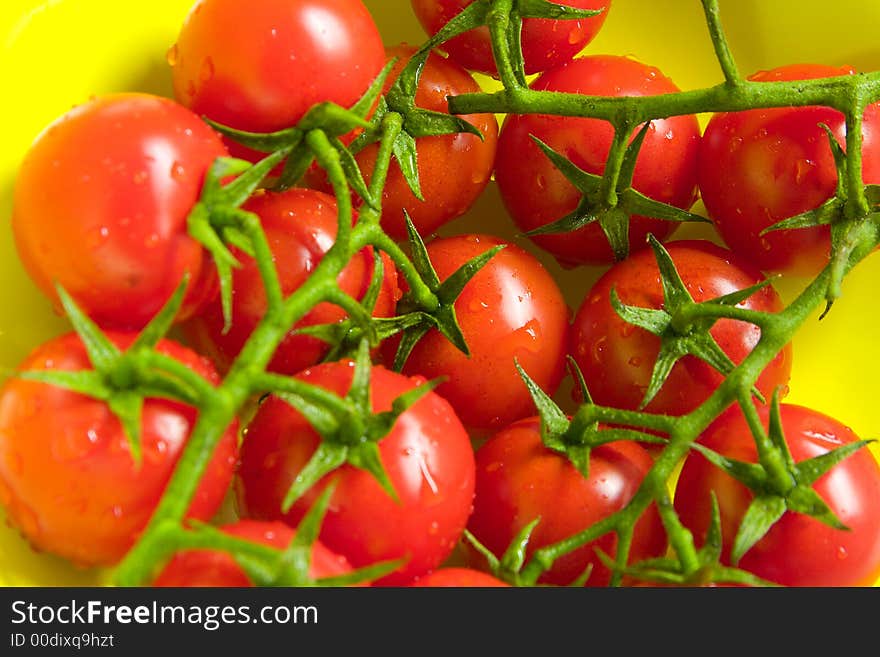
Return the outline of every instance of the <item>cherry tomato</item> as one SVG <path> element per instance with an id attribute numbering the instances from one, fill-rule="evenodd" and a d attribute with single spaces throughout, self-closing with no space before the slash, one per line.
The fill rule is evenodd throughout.
<path id="1" fill-rule="evenodd" d="M 335 198 L 322 192 L 306 189 L 292 188 L 283 192 L 259 192 L 248 200 L 242 208 L 259 215 L 269 243 L 284 294 L 289 295 L 302 285 L 335 241 L 337 226 L 337 206 Z M 220 370 L 226 371 L 267 311 L 267 303 L 265 290 L 255 259 L 233 248 L 233 253 L 242 265 L 233 270 L 232 328 L 225 334 L 221 302 L 219 297 L 200 314 L 184 325 L 185 334 L 200 352 L 211 357 Z M 269 365 L 271 371 L 292 374 L 321 360 L 329 349 L 328 344 L 317 338 L 293 333 L 297 329 L 313 325 L 339 322 L 348 315 L 338 306 L 326 302 L 317 305 L 295 324 L 279 345 Z M 362 299 L 372 280 L 375 252 L 369 247 L 354 255 L 337 279 L 343 291 L 358 300 Z M 383 280 L 374 310 L 375 317 L 393 316 L 398 295 L 396 268 L 388 256 L 383 254 Z"/>
<path id="2" fill-rule="evenodd" d="M 629 409 L 638 409 L 648 387 L 660 347 L 660 339 L 646 330 L 633 326 L 619 317 L 611 305 L 610 294 L 614 288 L 624 304 L 657 309 L 662 308 L 664 301 L 659 272 L 652 250 L 643 250 L 616 264 L 604 274 L 586 294 L 574 320 L 570 351 L 584 374 L 595 403 Z M 724 248 L 704 240 L 684 240 L 667 243 L 666 247 L 684 284 L 695 301 L 701 302 L 753 286 L 764 279 L 759 271 Z M 650 412 L 678 415 L 688 413 L 704 402 L 724 379 L 719 372 L 695 356 L 686 355 L 675 364 L 666 382 L 645 409 Z M 751 352 L 760 337 L 760 329 L 753 324 L 721 318 L 709 331 L 720 347 L 736 365 Z M 787 386 L 790 376 L 792 358 L 790 344 L 769 363 L 757 381 L 757 387 L 768 400 L 777 386 Z M 740 307 L 767 312 L 779 312 L 783 304 L 774 288 L 767 286 L 747 299 Z"/>
<path id="3" fill-rule="evenodd" d="M 421 235 L 425 238 L 443 225 L 465 213 L 472 205 L 488 184 L 494 165 L 498 126 L 495 114 L 473 114 L 460 117 L 474 125 L 483 135 L 482 139 L 472 134 L 460 133 L 419 138 L 416 142 L 419 179 L 423 201 L 418 200 L 410 189 L 396 160 L 392 161 L 383 191 L 381 224 L 384 230 L 397 240 L 407 239 L 404 211 L 406 211 Z M 416 107 L 437 112 L 448 112 L 446 97 L 477 92 L 481 89 L 468 72 L 450 60 L 432 53 L 423 68 L 415 98 Z M 386 89 L 390 87 L 416 49 L 406 43 L 387 49 L 389 58 L 398 57 L 398 63 L 390 74 Z M 357 155 L 357 160 L 367 180 L 372 174 L 379 145 L 370 145 Z"/>
<path id="4" fill-rule="evenodd" d="M 819 124 L 826 124 L 841 145 L 845 145 L 846 124 L 844 114 L 827 107 L 810 106 L 760 109 L 715 114 L 708 123 L 700 150 L 699 186 L 707 211 L 727 245 L 738 254 L 751 260 L 762 270 L 804 276 L 814 276 L 829 262 L 831 242 L 829 226 L 773 231 L 761 236 L 763 230 L 785 219 L 819 207 L 835 193 L 838 176 L 827 134 Z M 880 105 L 876 102 L 866 109 L 863 121 L 863 181 L 876 184 L 880 180 Z M 750 77 L 752 81 L 767 82 L 854 75 L 854 68 L 807 64 L 799 64 L 763 71 Z"/>
<path id="5" fill-rule="evenodd" d="M 142 463 L 137 466 L 120 422 L 105 402 L 47 384 L 11 377 L 0 390 L 0 498 L 10 521 L 37 550 L 59 555 L 83 566 L 108 565 L 118 561 L 137 539 L 161 497 L 198 415 L 195 408 L 167 399 L 146 399 L 143 406 L 141 435 Z M 237 459 L 237 423 L 232 424 L 223 435 L 193 498 L 187 517 L 209 520 L 219 507 L 229 487 Z M 69 333 L 41 345 L 22 363 L 21 370 L 58 370 L 75 372 L 92 368 L 79 336 Z M 216 385 L 219 379 L 210 362 L 171 340 L 162 340 L 157 350 L 174 358 Z M 110 332 L 109 337 L 121 349 L 134 340 L 134 334 Z"/>
<path id="6" fill-rule="evenodd" d="M 139 328 L 145 325 L 169 299 L 186 274 L 191 279 L 178 319 L 191 316 L 217 294 L 215 267 L 208 252 L 187 234 L 187 216 L 199 196 L 206 171 L 216 158 L 229 155 L 217 134 L 193 113 L 171 100 L 140 93 L 121 93 L 98 97 L 72 109 L 41 133 L 26 154 L 16 178 L 12 224 L 19 255 L 35 283 L 57 304 L 56 283 L 61 285 L 98 324 L 114 328 Z"/>
<path id="7" fill-rule="evenodd" d="M 416 580 L 411 586 L 418 587 L 446 587 L 453 588 L 476 587 L 482 588 L 491 587 L 510 587 L 507 583 L 487 573 L 470 568 L 449 566 L 438 569 Z"/>
<path id="8" fill-rule="evenodd" d="M 269 397 L 260 407 L 244 438 L 240 473 L 240 501 L 246 516 L 263 519 L 282 519 L 295 527 L 329 480 L 337 483 L 321 528 L 320 540 L 330 549 L 347 557 L 353 566 L 362 567 L 387 559 L 409 558 L 401 568 L 377 581 L 381 585 L 405 585 L 438 566 L 450 555 L 463 530 L 473 502 L 474 464 L 470 439 L 449 403 L 432 391 L 398 417 L 390 433 L 379 442 L 380 459 L 399 500 L 392 499 L 371 473 L 347 464 L 328 474 L 285 513 L 280 508 L 288 489 L 313 454 L 320 440 L 316 432 L 299 413 L 278 397 Z M 405 377 L 378 366 L 372 368 L 370 391 L 374 412 L 389 411 L 395 398 L 422 383 L 425 379 Z M 351 384 L 355 365 L 349 360 L 318 365 L 296 375 L 300 379 L 344 396 Z"/>
<path id="9" fill-rule="evenodd" d="M 589 173 L 601 175 L 615 134 L 612 125 L 604 120 L 532 114 L 507 115 L 499 136 L 495 175 L 504 205 L 518 227 L 526 232 L 553 222 L 574 211 L 581 199 L 581 194 L 552 163 L 531 139 L 533 135 Z M 687 210 L 696 200 L 697 168 L 700 128 L 693 114 L 652 121 L 638 156 L 633 179 L 633 188 L 650 198 Z M 532 89 L 602 96 L 646 96 L 677 92 L 678 88 L 657 69 L 626 57 L 614 56 L 582 57 L 543 74 L 530 85 Z M 555 256 L 564 266 L 613 263 L 614 256 L 600 225 L 595 222 L 568 234 L 537 235 L 532 238 L 536 244 Z M 676 223 L 635 215 L 630 220 L 629 246 L 632 251 L 644 248 L 648 232 L 662 241 L 674 231 Z"/>
<path id="10" fill-rule="evenodd" d="M 219 550 L 188 550 L 177 553 L 167 564 L 154 581 L 153 586 L 162 587 L 252 587 L 253 582 L 242 568 L 229 553 Z M 284 523 L 242 519 L 221 527 L 222 531 L 233 536 L 279 549 L 286 549 L 295 537 L 295 531 Z M 312 546 L 309 576 L 313 579 L 343 575 L 351 571 L 351 567 L 345 558 L 332 552 L 318 541 Z"/>
<path id="11" fill-rule="evenodd" d="M 526 73 L 531 74 L 541 72 L 563 64 L 573 58 L 591 42 L 603 25 L 611 5 L 611 0 L 568 0 L 556 3 L 580 9 L 593 10 L 603 9 L 602 13 L 590 18 L 577 20 L 562 20 L 527 18 L 523 20 L 521 40 Z M 493 57 L 488 27 L 483 26 L 453 38 L 441 46 L 451 58 L 466 68 L 490 74 L 498 73 Z M 419 23 L 430 35 L 434 35 L 450 20 L 471 4 L 474 0 L 410 0 Z"/>
<path id="12" fill-rule="evenodd" d="M 590 455 L 589 477 L 585 478 L 564 455 L 545 447 L 542 441 L 540 419 L 534 417 L 520 420 L 492 437 L 476 451 L 476 482 L 474 510 L 468 522 L 468 529 L 484 546 L 500 557 L 523 528 L 536 519 L 541 518 L 531 536 L 527 552 L 529 556 L 537 549 L 574 535 L 624 507 L 632 498 L 653 463 L 650 454 L 636 443 L 625 441 L 612 442 L 593 449 Z M 617 544 L 616 535 L 611 533 L 589 543 L 560 558 L 539 580 L 545 584 L 568 585 L 592 566 L 592 570 L 586 584 L 590 586 L 606 586 L 610 580 L 610 572 L 593 551 L 597 547 L 613 558 Z M 666 545 L 666 537 L 656 508 L 652 505 L 636 524 L 630 555 L 630 562 L 662 555 Z"/>
<path id="13" fill-rule="evenodd" d="M 188 14 L 168 58 L 172 66 L 174 90 L 177 99 L 197 113 L 234 128 L 257 132 L 271 132 L 294 126 L 314 104 L 328 100 L 348 108 L 358 100 L 382 69 L 385 59 L 381 36 L 369 12 L 360 0 L 258 0 L 244 3 L 237 0 L 199 0 Z M 239 146 L 230 144 L 230 150 L 238 156 L 253 159 L 253 155 Z"/>
<path id="14" fill-rule="evenodd" d="M 738 566 L 772 582 L 788 586 L 868 586 L 874 584 L 880 573 L 880 466 L 869 450 L 861 449 L 844 459 L 816 481 L 813 488 L 849 530 L 837 530 L 810 516 L 788 511 L 771 528 L 739 561 Z M 715 491 L 720 510 L 724 560 L 729 563 L 730 549 L 743 516 L 754 495 L 747 487 L 735 480 L 694 451 L 686 459 L 676 485 L 674 505 L 683 523 L 692 530 L 697 541 L 704 539 L 710 516 L 710 492 Z M 785 439 L 795 463 L 818 456 L 858 439 L 852 430 L 837 420 L 809 408 L 783 403 L 780 408 Z M 732 409 L 717 420 L 699 439 L 700 443 L 730 458 L 753 463 L 757 461 L 754 440 L 740 409 Z M 759 411 L 764 427 L 768 427 L 769 407 L 760 407 Z"/>
<path id="15" fill-rule="evenodd" d="M 559 287 L 549 273 L 533 255 L 513 244 L 491 235 L 466 234 L 432 240 L 427 246 L 428 254 L 440 280 L 444 280 L 469 260 L 498 245 L 505 245 L 466 285 L 454 305 L 457 318 L 471 355 L 464 354 L 437 330 L 432 329 L 415 345 L 403 369 L 405 373 L 422 375 L 428 378 L 447 377 L 436 391 L 448 399 L 466 426 L 477 431 L 496 430 L 535 411 L 533 402 L 515 367 L 515 359 L 536 383 L 550 395 L 556 391 L 563 377 L 570 313 Z M 383 352 L 388 362 L 394 357 L 397 341 L 388 340 Z"/>

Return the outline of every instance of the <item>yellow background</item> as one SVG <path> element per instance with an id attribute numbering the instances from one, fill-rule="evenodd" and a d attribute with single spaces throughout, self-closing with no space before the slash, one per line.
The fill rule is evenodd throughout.
<path id="1" fill-rule="evenodd" d="M 4 127 L 0 152 L 0 274 L 0 371 L 9 372 L 34 346 L 67 328 L 21 269 L 9 229 L 13 180 L 20 158 L 38 132 L 61 113 L 94 95 L 113 91 L 138 90 L 170 95 L 170 78 L 165 56 L 193 0 L 6 0 L 0 4 L 0 71 L 5 89 L 0 115 Z M 875 322 L 880 254 L 863 263 L 845 282 L 844 296 L 821 324 L 814 318 L 795 339 L 794 369 L 788 401 L 809 405 L 846 422 L 863 438 L 880 438 L 880 417 L 878 413 L 880 349 Z M 880 3 L 872 0 L 721 0 L 722 17 L 742 73 L 789 63 L 810 61 L 853 65 L 863 71 L 880 69 Z M 660 68 L 683 89 L 712 85 L 721 79 L 697 0 L 614 0 L 605 26 L 587 52 L 631 55 Z M 100 573 L 74 570 L 61 560 L 35 554 L 10 528 L 0 527 L 0 585 L 85 585 L 100 582 Z M 364 0 L 376 18 L 386 43 L 420 42 L 425 36 L 412 16 L 408 0 Z M 492 186 L 472 210 L 446 230 L 481 230 L 513 237 L 514 233 Z M 561 272 L 548 257 L 537 254 L 558 277 L 573 308 L 601 270 L 585 268 Z M 786 280 L 778 286 L 787 300 L 792 298 L 806 281 Z M 686 229 L 678 235 L 701 235 L 700 230 Z"/>

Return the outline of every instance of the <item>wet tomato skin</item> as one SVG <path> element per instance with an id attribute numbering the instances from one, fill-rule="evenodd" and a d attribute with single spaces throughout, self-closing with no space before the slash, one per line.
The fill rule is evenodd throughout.
<path id="1" fill-rule="evenodd" d="M 469 568 L 448 566 L 436 570 L 417 579 L 411 586 L 418 587 L 438 587 L 461 588 L 466 587 L 489 588 L 508 587 L 507 583 L 485 572 Z"/>
<path id="2" fill-rule="evenodd" d="M 575 316 L 570 351 L 584 374 L 596 403 L 634 410 L 639 407 L 649 384 L 660 346 L 660 338 L 626 322 L 617 315 L 610 302 L 611 289 L 615 290 L 623 304 L 658 309 L 664 304 L 659 272 L 653 251 L 649 249 L 634 254 L 609 269 L 586 294 Z M 695 301 L 700 302 L 752 286 L 764 279 L 763 275 L 750 264 L 722 247 L 704 240 L 677 240 L 665 245 L 681 278 Z M 681 415 L 693 410 L 714 391 L 724 378 L 719 372 L 694 356 L 684 356 L 673 368 L 666 382 L 645 410 L 651 412 Z M 760 337 L 760 329 L 756 325 L 721 318 L 709 332 L 734 363 L 739 363 L 751 352 Z M 791 374 L 792 351 L 790 343 L 767 366 L 758 379 L 757 387 L 768 400 L 777 386 L 787 386 Z M 767 312 L 779 312 L 783 303 L 771 285 L 747 298 L 744 307 Z"/>
<path id="3" fill-rule="evenodd" d="M 97 97 L 70 110 L 46 128 L 31 145 L 21 164 L 15 183 L 12 227 L 21 261 L 39 288 L 59 307 L 56 285 L 61 285 L 90 317 L 105 328 L 141 329 L 165 304 L 187 274 L 190 282 L 177 319 L 191 317 L 215 296 L 218 290 L 214 264 L 209 253 L 188 234 L 187 217 L 200 195 L 205 174 L 216 158 L 229 155 L 218 135 L 196 115 L 172 100 L 143 93 L 118 93 Z"/>
<path id="4" fill-rule="evenodd" d="M 361 0 L 259 0 L 243 3 L 238 0 L 199 0 L 190 11 L 169 54 L 175 97 L 196 113 L 237 129 L 255 132 L 271 132 L 294 126 L 314 104 L 329 101 L 347 107 L 353 105 L 367 89 L 384 65 L 384 47 L 377 26 Z M 255 154 L 231 143 L 229 149 L 237 156 L 255 160 Z"/>
<path id="5" fill-rule="evenodd" d="M 230 554 L 221 550 L 183 550 L 174 555 L 152 583 L 157 587 L 251 587 L 255 584 Z M 222 531 L 235 537 L 282 550 L 290 545 L 297 533 L 285 523 L 242 519 L 220 527 Z M 309 576 L 313 579 L 343 575 L 352 570 L 346 559 L 330 551 L 320 541 L 312 545 Z"/>
<path id="6" fill-rule="evenodd" d="M 534 136 L 588 173 L 602 175 L 615 134 L 612 124 L 600 119 L 530 114 L 508 114 L 499 134 L 495 176 L 504 206 L 518 228 L 526 233 L 562 218 L 575 210 L 583 197 L 533 140 Z M 638 155 L 632 188 L 652 199 L 687 210 L 696 201 L 700 128 L 695 115 L 685 115 L 652 121 Z M 575 93 L 602 96 L 649 96 L 678 92 L 677 86 L 658 69 L 627 57 L 603 55 L 577 58 L 566 65 L 547 71 L 529 85 L 533 90 Z M 600 224 L 594 222 L 569 233 L 532 236 L 534 243 L 551 254 L 564 266 L 601 265 L 614 263 L 614 255 Z M 663 241 L 672 234 L 676 223 L 634 214 L 630 219 L 629 248 L 634 251 L 645 248 L 647 233 Z"/>
<path id="7" fill-rule="evenodd" d="M 46 384 L 14 378 L 8 380 L 0 393 L 0 497 L 9 519 L 35 549 L 64 557 L 81 566 L 110 565 L 122 558 L 146 525 L 165 488 L 197 418 L 196 408 L 163 399 L 146 399 L 143 409 L 141 442 L 143 458 L 140 467 L 136 466 L 120 422 L 104 402 Z M 223 435 L 194 495 L 187 517 L 207 521 L 217 511 L 229 487 L 237 461 L 237 421 Z M 78 371 L 92 368 L 79 337 L 69 333 L 39 346 L 21 365 L 22 370 Z M 178 360 L 216 385 L 219 379 L 210 362 L 175 342 L 163 340 L 157 350 Z M 110 332 L 109 337 L 121 349 L 133 342 L 135 334 Z"/>
<path id="8" fill-rule="evenodd" d="M 432 240 L 426 248 L 440 280 L 444 280 L 469 260 L 500 244 L 504 246 L 466 285 L 454 305 L 457 318 L 470 352 L 467 356 L 436 330 L 432 329 L 416 345 L 403 368 L 403 372 L 428 378 L 447 377 L 436 391 L 449 400 L 466 427 L 478 431 L 494 431 L 534 412 L 533 402 L 515 367 L 515 359 L 536 383 L 550 395 L 556 391 L 563 377 L 569 327 L 570 311 L 556 282 L 536 258 L 521 248 L 496 236 L 481 234 L 464 234 Z M 385 362 L 392 362 L 397 342 L 391 340 L 384 347 Z"/>
<path id="9" fill-rule="evenodd" d="M 763 270 L 799 276 L 814 276 L 829 262 L 831 243 L 830 227 L 826 225 L 761 233 L 775 223 L 819 207 L 835 193 L 838 177 L 827 134 L 820 124 L 828 126 L 838 143 L 845 148 L 846 122 L 842 112 L 823 106 L 769 108 L 715 114 L 708 122 L 700 148 L 699 188 L 707 211 L 725 242 L 731 249 Z M 880 183 L 880 104 L 874 102 L 865 109 L 862 128 L 863 179 L 865 183 Z M 778 82 L 855 75 L 853 67 L 812 64 L 794 64 L 756 73 L 749 79 L 756 82 Z"/>
<path id="10" fill-rule="evenodd" d="M 320 541 L 333 551 L 345 556 L 355 568 L 385 560 L 409 557 L 405 566 L 375 582 L 380 585 L 405 585 L 440 565 L 450 555 L 464 528 L 473 503 L 474 459 L 470 440 L 450 404 L 432 391 L 400 416 L 389 434 L 379 441 L 380 459 L 400 501 L 395 503 L 370 472 L 345 464 L 327 475 L 284 514 L 280 506 L 292 482 L 311 457 L 319 442 L 318 434 L 297 411 L 277 397 L 266 398 L 248 428 L 242 446 L 242 461 L 239 473 L 239 499 L 245 516 L 259 519 L 282 520 L 295 527 L 330 480 L 337 484 L 321 529 Z M 421 377 L 410 378 L 376 366 L 372 369 L 370 389 L 374 412 L 390 411 L 392 400 L 424 381 Z M 350 386 L 355 365 L 348 360 L 314 366 L 296 375 L 300 379 L 344 396 Z"/>
<path id="11" fill-rule="evenodd" d="M 849 530 L 835 529 L 814 518 L 789 511 L 740 560 L 738 566 L 772 582 L 787 586 L 872 586 L 880 576 L 880 465 L 868 448 L 862 448 L 839 463 L 814 483 L 813 488 Z M 684 525 L 693 531 L 698 546 L 704 542 L 710 514 L 710 492 L 714 491 L 719 503 L 723 544 L 722 560 L 730 564 L 730 550 L 738 528 L 754 494 L 746 487 L 707 461 L 698 452 L 692 451 L 685 461 L 676 485 L 674 505 Z M 795 463 L 815 457 L 858 439 L 851 429 L 835 419 L 809 408 L 792 404 L 781 404 L 780 411 L 786 442 Z M 752 463 L 757 461 L 754 439 L 741 412 L 736 407 L 721 415 L 699 439 L 700 443 L 730 458 Z M 768 428 L 769 407 L 758 408 L 763 427 Z"/>
<path id="12" fill-rule="evenodd" d="M 611 0 L 567 0 L 566 5 L 580 9 L 593 10 L 603 9 L 602 13 L 585 19 L 563 21 L 550 19 L 524 18 L 521 37 L 526 74 L 533 74 L 561 65 L 574 57 L 590 43 L 602 27 L 611 6 Z M 492 51 L 488 27 L 484 26 L 471 30 L 448 41 L 441 46 L 451 58 L 466 68 L 490 74 L 497 73 Z M 411 0 L 412 7 L 421 25 L 431 35 L 435 34 L 450 20 L 471 4 L 473 0 Z"/>
<path id="13" fill-rule="evenodd" d="M 576 534 L 595 522 L 623 508 L 633 496 L 653 463 L 650 454 L 638 444 L 627 441 L 617 441 L 592 449 L 590 457 L 589 478 L 584 478 L 565 455 L 549 449 L 542 443 L 540 419 L 533 417 L 518 421 L 491 437 L 476 452 L 476 481 L 474 510 L 468 522 L 468 528 L 483 545 L 500 557 L 523 528 L 537 518 L 542 518 L 533 531 L 528 550 L 529 556 L 537 549 Z M 593 570 L 587 582 L 588 586 L 606 586 L 610 579 L 610 572 L 595 555 L 594 548 L 599 548 L 609 555 L 615 555 L 616 536 L 608 534 L 558 559 L 539 581 L 547 584 L 566 585 L 577 579 L 591 563 Z M 657 510 L 652 504 L 637 522 L 630 555 L 630 562 L 662 554 L 666 545 L 666 538 Z M 472 555 L 478 568 L 482 556 Z"/>
<path id="14" fill-rule="evenodd" d="M 338 222 L 336 198 L 324 193 L 308 189 L 292 188 L 283 192 L 257 192 L 242 208 L 260 217 L 285 296 L 291 294 L 306 281 L 335 240 Z M 266 293 L 256 262 L 253 258 L 233 247 L 232 252 L 241 264 L 232 274 L 233 299 L 231 329 L 225 333 L 221 302 L 218 296 L 201 314 L 184 324 L 185 335 L 201 352 L 211 357 L 222 372 L 229 367 L 267 311 Z M 268 367 L 275 372 L 293 374 L 321 360 L 329 349 L 327 343 L 314 337 L 294 333 L 298 329 L 308 326 L 340 322 L 348 316 L 335 304 L 324 302 L 315 306 L 294 325 L 278 346 Z M 359 301 L 364 297 L 372 280 L 375 252 L 370 246 L 354 255 L 336 280 L 343 291 Z M 373 313 L 377 318 L 393 315 L 398 296 L 397 271 L 392 260 L 383 252 L 383 280 Z"/>

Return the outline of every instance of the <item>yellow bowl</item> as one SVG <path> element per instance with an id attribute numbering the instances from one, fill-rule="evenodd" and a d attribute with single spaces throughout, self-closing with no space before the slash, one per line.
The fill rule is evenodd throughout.
<path id="1" fill-rule="evenodd" d="M 96 94 L 137 89 L 171 96 L 170 74 L 165 57 L 193 0 L 132 0 L 124 3 L 105 0 L 6 0 L 0 7 L 0 63 L 7 99 L 0 107 L 0 118 L 6 127 L 0 157 L 0 215 L 10 217 L 13 180 L 20 158 L 41 129 L 64 111 Z M 796 336 L 790 401 L 812 406 L 847 423 L 864 439 L 880 436 L 880 415 L 875 410 L 880 394 L 880 376 L 875 380 L 873 368 L 880 365 L 880 341 L 875 340 L 872 311 L 880 269 L 880 255 L 867 260 L 846 280 L 842 298 L 822 323 L 815 318 Z M 863 71 L 880 69 L 880 50 L 876 36 L 880 21 L 880 4 L 863 0 L 839 0 L 831 7 L 821 0 L 721 0 L 722 16 L 740 69 L 745 73 L 799 60 L 852 65 Z M 698 0 L 614 0 L 605 27 L 587 51 L 632 55 L 663 70 L 683 89 L 714 85 L 720 78 Z M 68 328 L 22 271 L 7 222 L 0 234 L 0 274 L 4 296 L 0 311 L 0 372 L 14 368 L 31 348 Z M 102 583 L 102 572 L 77 570 L 58 558 L 36 554 L 12 529 L 0 526 L 0 585 L 89 585 Z M 423 41 L 425 35 L 413 17 L 407 0 L 366 0 L 387 43 Z M 455 222 L 448 230 L 475 226 L 511 237 L 515 234 L 499 203 L 496 191 L 491 186 L 468 215 Z M 538 254 L 558 277 L 572 306 L 576 304 L 600 270 L 584 268 L 562 272 L 545 256 Z M 789 301 L 806 281 L 786 280 L 779 287 Z M 700 234 L 693 228 L 678 234 Z"/>

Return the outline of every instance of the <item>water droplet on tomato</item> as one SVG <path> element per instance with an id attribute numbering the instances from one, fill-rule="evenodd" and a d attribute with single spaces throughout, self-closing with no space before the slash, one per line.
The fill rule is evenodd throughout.
<path id="1" fill-rule="evenodd" d="M 208 82 L 214 77 L 215 69 L 213 61 L 211 57 L 206 57 L 202 63 L 199 72 L 199 80 L 202 82 Z"/>
<path id="2" fill-rule="evenodd" d="M 99 442 L 99 435 L 94 426 L 84 430 L 81 426 L 66 428 L 52 438 L 50 444 L 50 450 L 53 458 L 59 461 L 72 461 L 86 457 L 96 448 Z"/>
<path id="3" fill-rule="evenodd" d="M 628 360 L 628 364 L 634 367 L 638 367 L 642 364 L 642 360 L 641 358 L 637 356 L 633 356 Z"/>
<path id="4" fill-rule="evenodd" d="M 439 531 L 439 523 L 436 521 L 432 521 L 429 528 L 429 535 L 436 535 Z"/>
<path id="5" fill-rule="evenodd" d="M 837 556 L 838 560 L 844 560 L 848 558 L 848 552 L 845 546 L 839 546 L 837 552 Z"/>
<path id="6" fill-rule="evenodd" d="M 122 517 L 124 515 L 124 511 L 122 507 L 119 505 L 114 505 L 111 510 L 112 513 L 114 517 L 118 519 Z"/>
<path id="7" fill-rule="evenodd" d="M 468 305 L 468 310 L 475 313 L 483 311 L 489 308 L 489 304 L 479 299 L 472 299 Z"/>
<path id="8" fill-rule="evenodd" d="M 167 50 L 166 55 L 166 61 L 170 67 L 174 67 L 178 60 L 178 47 L 176 43 Z"/>
<path id="9" fill-rule="evenodd" d="M 138 185 L 143 184 L 147 180 L 148 176 L 148 172 L 144 170 L 140 170 L 134 174 L 132 179 L 134 183 Z"/>
<path id="10" fill-rule="evenodd" d="M 621 327 L 620 332 L 620 337 L 627 338 L 631 336 L 637 327 L 632 324 L 627 323 Z"/>
<path id="11" fill-rule="evenodd" d="M 175 160 L 172 164 L 170 170 L 170 174 L 173 179 L 179 181 L 183 179 L 186 173 L 186 170 L 183 164 Z"/>
<path id="12" fill-rule="evenodd" d="M 606 347 L 607 337 L 602 335 L 593 345 L 591 354 L 594 361 L 598 363 L 602 362 L 602 355 Z"/>
<path id="13" fill-rule="evenodd" d="M 796 183 L 801 184 L 804 179 L 816 165 L 813 161 L 806 159 L 799 159 L 795 164 L 795 179 Z"/>
<path id="14" fill-rule="evenodd" d="M 543 191 L 546 187 L 546 178 L 542 174 L 538 174 L 535 179 L 535 183 L 538 189 Z"/>

